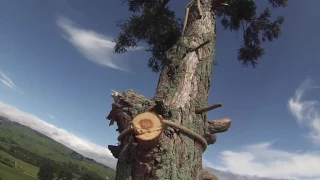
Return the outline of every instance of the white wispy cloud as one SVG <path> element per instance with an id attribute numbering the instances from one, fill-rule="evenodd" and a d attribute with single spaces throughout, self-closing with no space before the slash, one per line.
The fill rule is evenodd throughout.
<path id="1" fill-rule="evenodd" d="M 236 151 L 227 150 L 220 153 L 219 156 L 220 157 L 219 161 L 221 165 L 215 165 L 208 163 L 204 162 L 204 165 L 213 168 L 223 171 L 227 171 L 238 174 L 243 175 L 257 176 L 264 177 L 273 178 L 296 179 L 315 179 L 320 178 L 320 152 L 303 152 L 299 153 L 295 152 L 289 152 L 277 149 L 272 147 L 273 142 L 263 142 L 257 144 L 247 145 L 243 147 Z M 248 180 L 257 178 L 253 178 L 247 177 Z"/>
<path id="2" fill-rule="evenodd" d="M 16 87 L 16 86 L 10 78 L 5 74 L 1 71 L 0 70 L 1 78 L 2 79 L 0 79 L 3 84 L 10 88 L 15 89 Z"/>
<path id="3" fill-rule="evenodd" d="M 117 55 L 113 53 L 113 48 L 115 44 L 112 40 L 112 38 L 94 31 L 93 30 L 89 30 L 82 28 L 69 19 L 63 16 L 59 16 L 57 20 L 57 24 L 65 33 L 65 37 L 84 57 L 89 60 L 97 64 L 108 67 L 124 71 L 129 71 L 126 63 Z M 141 50 L 140 46 L 134 50 Z"/>
<path id="4" fill-rule="evenodd" d="M 320 179 L 320 155 L 320 151 L 314 151 L 304 152 L 300 150 L 293 152 L 286 151 L 275 148 L 272 146 L 276 141 L 265 142 L 243 146 L 239 149 L 222 151 L 219 155 L 219 165 L 204 161 L 204 166 L 208 168 L 212 168 L 216 169 L 215 172 L 226 180 L 236 179 L 251 180 L 257 180 L 261 177 L 265 177 L 270 180 L 278 178 L 289 179 L 301 179 L 316 180 Z M 313 85 L 311 79 L 307 78 L 296 90 L 294 96 L 288 100 L 288 107 L 293 116 L 295 117 L 298 123 L 305 125 L 310 128 L 309 138 L 315 143 L 320 143 L 320 115 L 319 100 L 303 100 L 302 98 L 307 91 L 318 89 L 320 86 Z"/>
<path id="5" fill-rule="evenodd" d="M 317 100 L 303 100 L 302 98 L 305 94 L 306 92 L 314 89 L 318 89 L 319 87 L 312 84 L 312 80 L 308 77 L 307 79 L 302 82 L 300 86 L 296 89 L 294 96 L 289 99 L 288 104 L 289 109 L 293 116 L 296 118 L 297 122 L 308 127 L 310 130 L 309 136 L 308 136 L 312 141 L 313 142 L 317 144 L 320 144 L 320 110 L 319 101 Z"/>
<path id="6" fill-rule="evenodd" d="M 113 157 L 110 151 L 105 147 L 103 147 L 78 137 L 72 133 L 48 123 L 34 115 L 22 111 L 10 105 L 4 103 L 0 101 L 0 116 L 6 117 L 12 121 L 14 121 L 29 127 L 38 132 L 43 134 L 68 147 L 85 156 L 93 159 L 97 161 L 110 167 L 115 169 L 117 160 Z"/>
<path id="7" fill-rule="evenodd" d="M 1 74 L 0 80 L 4 85 L 12 89 L 18 90 L 21 94 L 23 94 L 23 90 L 22 92 L 14 83 L 6 74 L 1 71 L 0 72 L 0 76 Z"/>

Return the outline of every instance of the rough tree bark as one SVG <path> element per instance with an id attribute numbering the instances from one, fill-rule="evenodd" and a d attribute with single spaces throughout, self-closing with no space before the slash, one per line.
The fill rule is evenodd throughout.
<path id="1" fill-rule="evenodd" d="M 166 54 L 166 62 L 161 72 L 160 77 L 155 95 L 153 99 L 149 99 L 131 90 L 123 93 L 114 95 L 115 102 L 107 119 L 111 120 L 110 124 L 117 122 L 119 133 L 130 127 L 130 121 L 138 114 L 148 111 L 160 115 L 165 119 L 182 125 L 206 138 L 208 144 L 213 144 L 216 139 L 215 133 L 224 132 L 230 127 L 230 120 L 224 120 L 215 122 L 207 120 L 207 112 L 200 113 L 195 111 L 208 106 L 208 100 L 212 69 L 215 52 L 216 30 L 216 17 L 212 8 L 212 0 L 202 0 L 202 8 L 203 16 L 199 19 L 199 12 L 195 5 L 191 7 L 185 34 L 176 45 L 171 48 Z M 217 177 L 202 169 L 202 160 L 203 146 L 197 141 L 186 134 L 180 132 L 176 129 L 170 127 L 166 127 L 161 135 L 159 141 L 155 147 L 146 150 L 139 147 L 135 142 L 134 137 L 129 135 L 124 137 L 121 141 L 119 146 L 109 146 L 110 150 L 117 159 L 118 157 L 116 180 L 144 180 L 159 179 L 184 180 L 217 179 Z"/>

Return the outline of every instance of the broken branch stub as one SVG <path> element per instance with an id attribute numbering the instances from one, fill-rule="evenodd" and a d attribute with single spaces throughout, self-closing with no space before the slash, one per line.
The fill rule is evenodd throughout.
<path id="1" fill-rule="evenodd" d="M 224 119 L 214 120 L 209 120 L 208 123 L 208 131 L 212 134 L 226 132 L 231 126 L 231 120 L 228 118 L 222 118 Z"/>
<path id="2" fill-rule="evenodd" d="M 145 112 L 140 114 L 139 114 L 133 118 L 131 126 L 132 131 L 139 148 L 144 149 L 149 149 L 153 147 L 157 144 L 164 127 L 163 123 L 160 117 L 153 113 L 149 112 Z"/>
<path id="3" fill-rule="evenodd" d="M 208 121 L 208 123 L 207 130 L 205 134 L 205 138 L 208 144 L 214 144 L 216 142 L 217 136 L 216 138 L 216 133 L 221 133 L 226 131 L 230 128 L 231 124 L 231 120 L 228 118 L 223 118 L 225 119 L 213 120 Z"/>
<path id="4" fill-rule="evenodd" d="M 217 136 L 214 134 L 206 133 L 205 136 L 205 140 L 206 140 L 208 145 L 211 145 L 215 143 L 217 139 Z"/>
<path id="5" fill-rule="evenodd" d="M 117 102 L 119 98 L 121 95 L 122 94 L 116 91 L 112 90 L 111 97 L 113 98 L 114 102 Z"/>
<path id="6" fill-rule="evenodd" d="M 195 110 L 195 113 L 198 114 L 199 114 L 210 111 L 217 108 L 221 107 L 223 104 L 221 103 L 217 104 L 215 104 L 211 106 L 206 107 L 198 109 Z"/>

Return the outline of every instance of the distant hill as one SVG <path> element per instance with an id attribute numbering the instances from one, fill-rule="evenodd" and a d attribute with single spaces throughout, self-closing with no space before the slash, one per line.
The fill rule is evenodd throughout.
<path id="1" fill-rule="evenodd" d="M 82 155 L 71 149 L 40 133 L 28 127 L 0 116 L 0 180 L 36 180 L 41 162 L 48 159 L 61 168 L 73 173 L 74 177 L 73 180 L 79 179 L 85 175 L 90 174 L 96 178 L 94 178 L 89 180 L 104 179 L 112 180 L 115 179 L 115 171 L 108 167 Z M 209 167 L 204 167 L 208 170 L 216 174 L 220 180 L 279 180 L 281 179 L 276 179 L 253 176 L 240 175 L 229 172 L 220 171 Z"/>
<path id="2" fill-rule="evenodd" d="M 287 179 L 278 179 L 262 177 L 246 175 L 243 175 L 235 174 L 231 172 L 222 171 L 208 167 L 206 167 L 204 168 L 211 172 L 215 174 L 219 177 L 220 180 L 289 180 Z"/>
<path id="3" fill-rule="evenodd" d="M 49 162 L 54 165 L 58 169 L 68 171 L 73 173 L 73 179 L 77 179 L 84 175 L 89 174 L 97 179 L 115 179 L 115 171 L 110 168 L 82 155 L 63 145 L 44 135 L 16 122 L 10 121 L 9 119 L 0 116 L 0 176 L 3 180 L 14 177 L 12 175 L 16 173 L 22 173 L 21 179 L 29 179 L 27 178 L 35 179 L 40 167 L 41 163 L 45 162 Z M 3 173 L 7 173 L 6 177 L 1 177 Z M 13 180 L 18 179 L 16 176 Z M 10 176 L 8 172 L 12 172 Z M 30 177 L 22 177 L 25 175 Z"/>

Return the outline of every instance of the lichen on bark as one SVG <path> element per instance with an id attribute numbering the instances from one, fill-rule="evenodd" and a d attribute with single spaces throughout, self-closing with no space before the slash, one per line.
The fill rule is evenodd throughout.
<path id="1" fill-rule="evenodd" d="M 201 19 L 198 18 L 197 9 L 195 6 L 191 7 L 187 26 L 184 37 L 167 52 L 166 62 L 161 72 L 155 96 L 151 99 L 142 96 L 130 90 L 122 94 L 120 99 L 114 103 L 113 108 L 107 119 L 116 119 L 119 132 L 129 127 L 130 122 L 135 115 L 146 111 L 150 111 L 156 113 L 166 119 L 182 125 L 199 134 L 204 137 L 207 129 L 207 113 L 196 114 L 195 109 L 207 106 L 210 86 L 213 61 L 215 53 L 215 15 L 211 8 L 211 1 L 206 1 L 202 6 L 203 15 Z M 113 147 L 113 148 L 121 151 L 118 159 L 116 180 L 123 180 L 132 179 L 136 180 L 151 179 L 196 180 L 202 179 L 202 160 L 203 146 L 197 141 L 173 128 L 166 127 L 160 138 L 159 143 L 153 148 L 146 150 L 140 149 L 132 145 L 134 139 L 130 136 L 126 137 L 120 144 L 118 149 Z M 200 48 L 195 51 L 190 50 L 209 40 L 209 43 Z"/>

